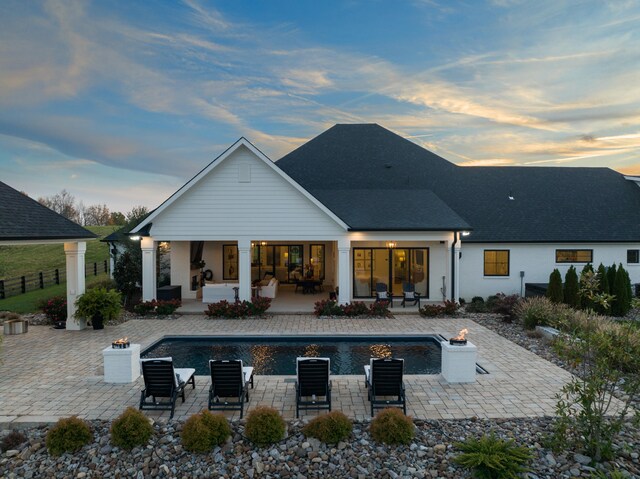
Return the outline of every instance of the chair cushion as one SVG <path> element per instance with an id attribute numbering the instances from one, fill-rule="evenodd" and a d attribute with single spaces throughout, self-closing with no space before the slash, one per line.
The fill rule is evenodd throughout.
<path id="1" fill-rule="evenodd" d="M 415 292 L 413 291 L 404 291 L 404 295 L 406 299 L 414 299 L 415 297 Z"/>
<path id="2" fill-rule="evenodd" d="M 382 299 L 387 299 L 388 297 L 388 292 L 384 291 L 382 291 L 377 293 L 379 298 Z"/>

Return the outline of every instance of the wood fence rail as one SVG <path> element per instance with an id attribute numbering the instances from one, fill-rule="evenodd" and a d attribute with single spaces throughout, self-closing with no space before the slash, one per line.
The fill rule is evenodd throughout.
<path id="1" fill-rule="evenodd" d="M 57 268 L 53 270 L 37 272 L 19 277 L 0 279 L 0 300 L 35 290 L 62 283 L 66 281 L 66 270 L 63 268 Z M 105 260 L 102 262 L 85 263 L 85 277 L 93 275 L 96 276 L 100 273 L 108 273 L 109 261 Z"/>

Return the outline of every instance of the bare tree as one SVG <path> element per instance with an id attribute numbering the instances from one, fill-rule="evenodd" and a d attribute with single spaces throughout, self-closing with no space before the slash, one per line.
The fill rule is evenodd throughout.
<path id="1" fill-rule="evenodd" d="M 75 197 L 64 189 L 59 193 L 49 197 L 44 197 L 38 198 L 38 202 L 67 218 L 78 223 L 79 217 L 79 212 L 75 205 Z"/>
<path id="2" fill-rule="evenodd" d="M 104 226 L 109 224 L 110 217 L 110 213 L 108 207 L 104 204 L 95 204 L 97 205 L 92 205 L 86 208 L 84 217 L 85 225 L 90 226 Z"/>
<path id="3" fill-rule="evenodd" d="M 138 205 L 140 206 L 136 206 L 126 214 L 126 223 L 133 227 L 149 214 L 148 209 L 144 206 Z"/>

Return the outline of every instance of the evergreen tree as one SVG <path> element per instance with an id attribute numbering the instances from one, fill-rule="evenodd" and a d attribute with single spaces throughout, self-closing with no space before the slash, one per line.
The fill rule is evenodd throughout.
<path id="1" fill-rule="evenodd" d="M 599 281 L 599 292 L 607 294 L 611 293 L 610 292 L 610 285 L 608 279 L 608 275 L 607 268 L 601 263 L 597 269 L 597 273 Z"/>
<path id="2" fill-rule="evenodd" d="M 554 269 L 552 273 L 550 274 L 549 283 L 547 290 L 546 295 L 552 302 L 557 303 L 562 303 L 564 298 L 562 282 L 562 277 L 558 269 Z"/>
<path id="3" fill-rule="evenodd" d="M 613 315 L 616 316 L 623 317 L 629 312 L 630 308 L 631 299 L 629 295 L 628 276 L 627 272 L 620 264 L 617 270 L 613 291 L 615 298 L 613 302 L 611 310 Z"/>
<path id="4" fill-rule="evenodd" d="M 616 275 L 616 265 L 615 263 L 610 267 L 609 267 L 607 272 L 607 276 L 610 292 L 611 294 L 615 294 L 614 291 L 614 287 Z"/>
<path id="5" fill-rule="evenodd" d="M 568 270 L 565 276 L 564 295 L 564 302 L 573 308 L 578 308 L 580 305 L 578 278 L 576 270 L 573 264 Z"/>
<path id="6" fill-rule="evenodd" d="M 580 305 L 582 309 L 593 309 L 594 307 L 593 303 L 585 296 L 581 296 Z M 594 272 L 593 265 L 592 267 L 591 263 L 587 263 L 583 268 L 580 275 L 580 282 L 582 282 L 582 278 L 585 273 L 590 272 Z"/>

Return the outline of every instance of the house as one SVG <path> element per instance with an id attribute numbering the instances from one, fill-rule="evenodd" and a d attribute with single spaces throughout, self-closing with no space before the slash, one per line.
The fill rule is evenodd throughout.
<path id="1" fill-rule="evenodd" d="M 0 245 L 63 243 L 66 257 L 67 297 L 67 329 L 81 329 L 85 327 L 84 320 L 74 321 L 75 305 L 75 299 L 85 292 L 85 263 L 86 241 L 95 240 L 97 235 L 69 220 L 2 182 L 0 182 Z"/>
<path id="2" fill-rule="evenodd" d="M 375 124 L 336 125 L 274 163 L 242 137 L 157 208 L 131 232 L 143 233 L 143 298 L 152 299 L 156 293 L 156 254 L 158 242 L 171 243 L 171 284 L 181 285 L 184 299 L 198 296 L 200 267 L 216 282 L 237 282 L 241 299 L 250 299 L 252 282 L 272 274 L 282 283 L 294 282 L 294 275 L 311 273 L 312 277 L 338 288 L 340 302 L 373 297 L 377 283 L 386 283 L 395 294 L 400 294 L 404 283 L 411 282 L 423 296 L 436 301 L 502 293 L 521 294 L 525 283 L 545 283 L 554 267 L 564 272 L 571 265 L 623 263 L 633 282 L 640 282 L 640 178 L 627 177 L 607 168 L 505 167 L 460 167 Z"/>

